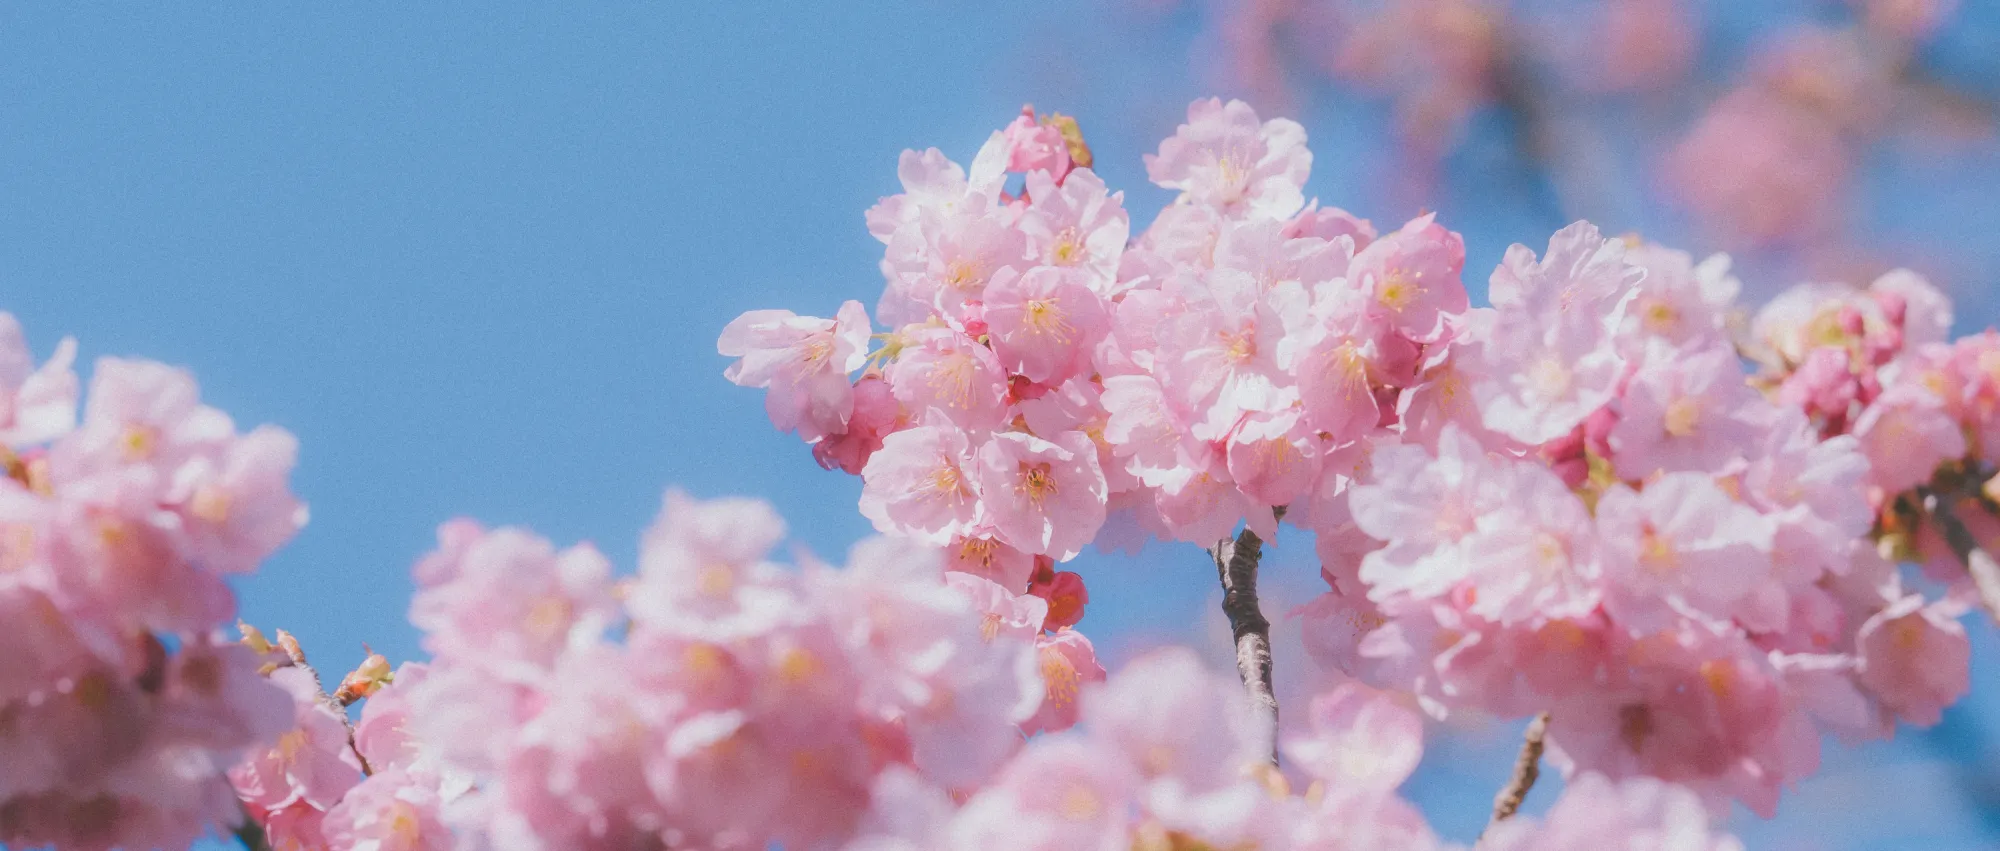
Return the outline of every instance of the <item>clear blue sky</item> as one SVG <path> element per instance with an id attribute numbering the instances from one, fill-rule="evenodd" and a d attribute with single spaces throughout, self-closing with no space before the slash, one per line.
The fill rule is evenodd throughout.
<path id="1" fill-rule="evenodd" d="M 1187 58 L 1192 26 L 1186 15 L 1145 23 L 1099 1 L 801 3 L 740 1 L 562 9 L 348 4 L 339 12 L 273 5 L 0 7 L 0 308 L 19 314 L 42 355 L 64 334 L 79 337 L 85 357 L 135 354 L 193 368 L 208 399 L 245 424 L 279 423 L 304 443 L 294 487 L 313 507 L 310 527 L 241 589 L 244 615 L 261 626 L 290 628 L 328 668 L 355 660 L 362 641 L 399 660 L 421 655 L 404 617 L 410 563 L 430 546 L 435 525 L 457 514 L 532 527 L 561 543 L 590 539 L 626 566 L 669 483 L 701 495 L 756 494 L 777 503 L 802 543 L 832 558 L 869 529 L 853 508 L 858 480 L 818 469 L 795 439 L 770 429 L 757 394 L 724 383 L 713 340 L 724 323 L 746 309 L 778 306 L 827 316 L 846 297 L 872 302 L 881 285 L 861 211 L 893 190 L 897 151 L 936 145 L 962 161 L 1024 102 L 1079 115 L 1107 177 L 1142 212 L 1166 199 L 1144 183 L 1140 160 L 1203 89 Z M 1934 748 L 1912 743 L 1830 756 L 1832 790 L 1801 793 L 1772 827 L 1816 841 L 1757 843 L 1767 848 L 1977 848 L 1980 827 Z M 1095 603 L 1084 625 L 1114 659 L 1160 638 L 1203 637 L 1187 626 L 1211 616 L 1213 572 L 1191 546 L 1154 546 L 1137 558 L 1085 557 Z M 1509 730 L 1441 741 L 1412 790 L 1449 834 L 1468 839 L 1506 768 Z M 1354 204 L 1385 141 L 1376 112 L 1348 105 L 1304 112 L 1318 154 L 1312 191 L 1382 222 L 1416 213 Z M 1519 184 L 1439 202 L 1468 239 L 1475 292 L 1508 241 L 1541 242 L 1554 227 Z M 1960 761 L 1993 759 L 1991 696 L 1951 716 Z M 1271 585 L 1297 601 L 1317 583 L 1306 540 L 1281 540 Z M 1860 780 L 1931 792 L 1869 820 L 1839 813 Z M 1921 822 L 1937 836 L 1918 847 L 1893 838 Z"/>

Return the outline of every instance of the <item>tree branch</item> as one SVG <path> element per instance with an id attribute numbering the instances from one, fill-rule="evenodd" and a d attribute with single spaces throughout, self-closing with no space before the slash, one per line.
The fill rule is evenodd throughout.
<path id="1" fill-rule="evenodd" d="M 354 725 L 347 713 L 347 705 L 329 695 L 325 690 L 319 673 L 308 663 L 302 648 L 295 638 L 283 629 L 279 629 L 277 645 L 295 667 L 305 670 L 311 677 L 315 685 L 318 700 L 338 716 L 346 729 L 349 749 L 357 759 L 364 776 L 373 776 L 373 770 L 367 759 L 360 751 L 356 742 Z"/>
<path id="2" fill-rule="evenodd" d="M 1539 762 L 1544 750 L 1546 733 L 1551 713 L 1544 711 L 1536 716 L 1525 729 L 1523 745 L 1518 754 L 1512 775 L 1507 783 L 1496 796 L 1489 827 L 1516 814 L 1539 777 Z"/>
<path id="3" fill-rule="evenodd" d="M 1938 524 L 1947 543 L 1967 569 L 1983 606 L 1996 623 L 2000 623 L 2000 563 L 1978 545 L 1971 533 L 1955 515 L 1945 501 L 1935 494 L 1925 494 L 1924 502 L 1925 509 Z"/>
<path id="4" fill-rule="evenodd" d="M 1245 527 L 1234 539 L 1223 538 L 1209 551 L 1215 561 L 1223 593 L 1222 608 L 1231 625 L 1238 670 L 1255 709 L 1265 718 L 1273 737 L 1272 765 L 1277 763 L 1275 736 L 1277 728 L 1278 706 L 1273 687 L 1269 623 L 1260 610 L 1256 584 L 1262 541 L 1256 533 Z"/>

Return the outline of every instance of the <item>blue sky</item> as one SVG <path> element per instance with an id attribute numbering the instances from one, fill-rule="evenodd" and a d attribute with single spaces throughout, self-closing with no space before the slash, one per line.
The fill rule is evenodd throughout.
<path id="1" fill-rule="evenodd" d="M 714 337 L 740 311 L 777 306 L 828 316 L 847 297 L 871 304 L 881 285 L 861 211 L 893 190 L 897 151 L 936 145 L 961 161 L 1026 102 L 1080 116 L 1105 176 L 1143 220 L 1167 195 L 1144 184 L 1140 160 L 1204 90 L 1188 57 L 1189 17 L 1142 20 L 1101 2 L 867 2 L 822 6 L 743 0 L 554 10 L 523 5 L 294 7 L 0 7 L 0 308 L 18 314 L 40 354 L 74 334 L 85 356 L 139 355 L 193 368 L 208 399 L 244 424 L 278 423 L 304 443 L 294 488 L 312 504 L 311 526 L 240 589 L 247 619 L 292 630 L 329 669 L 357 659 L 362 641 L 398 660 L 422 655 L 404 617 L 410 563 L 429 548 L 436 524 L 455 515 L 530 526 L 560 543 L 589 539 L 627 566 L 668 484 L 702 495 L 751 494 L 776 502 L 802 544 L 833 558 L 869 529 L 853 508 L 858 480 L 818 469 L 795 439 L 770 429 L 757 394 L 723 382 Z M 1829 756 L 1832 778 L 1899 777 L 1899 788 L 1933 790 L 1875 820 L 1839 816 L 1853 789 L 1801 795 L 1771 829 L 1824 842 L 1758 841 L 1767 848 L 1975 848 L 1981 828 L 1932 748 L 1917 742 Z M 1136 558 L 1085 557 L 1094 600 L 1085 627 L 1114 658 L 1211 618 L 1213 571 L 1193 547 L 1155 545 Z M 1507 768 L 1512 732 L 1486 729 L 1441 742 L 1411 790 L 1449 834 L 1467 840 Z M 1555 226 L 1522 185 L 1501 180 L 1437 204 L 1468 237 L 1474 291 L 1508 242 L 1540 243 Z M 1364 165 L 1387 145 L 1373 108 L 1346 104 L 1304 110 L 1317 155 L 1312 191 L 1341 206 L 1370 186 Z M 1947 721 L 1959 760 L 1994 759 L 1991 700 L 1977 700 Z M 1270 585 L 1296 602 L 1317 582 L 1308 541 L 1280 539 Z M 1898 837 L 1916 823 L 1937 835 L 1915 846 Z M 1381 223 L 1418 211 L 1358 208 Z M 1459 169 L 1489 166 L 1476 146 Z M 1978 626 L 1985 659 L 1997 648 Z"/>

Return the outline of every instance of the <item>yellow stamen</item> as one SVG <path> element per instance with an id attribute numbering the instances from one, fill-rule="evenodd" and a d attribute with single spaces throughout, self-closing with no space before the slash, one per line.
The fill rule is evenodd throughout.
<path id="1" fill-rule="evenodd" d="M 1072 783 L 1063 793 L 1058 809 L 1061 816 L 1068 821 L 1082 822 L 1094 819 L 1103 811 L 1103 804 L 1098 795 L 1087 787 L 1079 783 Z"/>
<path id="2" fill-rule="evenodd" d="M 1081 682 L 1079 673 L 1071 662 L 1061 653 L 1053 647 L 1044 647 L 1039 650 L 1041 672 L 1045 685 L 1045 700 L 1055 707 L 1061 709 L 1072 705 L 1078 694 Z"/>
<path id="3" fill-rule="evenodd" d="M 950 408 L 967 409 L 971 404 L 973 379 L 977 368 L 972 355 L 962 352 L 955 352 L 940 359 L 933 368 L 928 378 L 928 383 L 938 401 Z"/>
<path id="4" fill-rule="evenodd" d="M 1053 299 L 1033 299 L 1026 302 L 1024 314 L 1026 329 L 1037 336 L 1046 336 L 1059 345 L 1068 343 L 1076 329 L 1068 321 L 1060 303 Z"/>
<path id="5" fill-rule="evenodd" d="M 1021 483 L 1017 490 L 1024 494 L 1031 503 L 1039 508 L 1047 498 L 1057 493 L 1058 486 L 1047 464 L 1030 465 L 1024 462 L 1021 466 Z"/>
<path id="6" fill-rule="evenodd" d="M 126 426 L 121 434 L 119 442 L 127 461 L 142 461 L 151 457 L 157 447 L 158 437 L 156 430 L 149 426 L 138 423 L 131 423 Z"/>
<path id="7" fill-rule="evenodd" d="M 1381 304 L 1392 311 L 1399 312 L 1411 305 L 1426 291 L 1415 277 L 1406 275 L 1400 270 L 1391 270 L 1382 283 L 1378 299 Z"/>
<path id="8" fill-rule="evenodd" d="M 1085 255 L 1085 251 L 1076 228 L 1072 226 L 1065 228 L 1057 234 L 1055 243 L 1050 252 L 1050 258 L 1053 265 L 1064 266 L 1074 265 L 1082 260 Z"/>
<path id="9" fill-rule="evenodd" d="M 213 483 L 206 483 L 197 488 L 189 503 L 189 510 L 197 518 L 212 524 L 220 525 L 226 522 L 230 515 L 233 501 L 228 490 Z"/>
<path id="10" fill-rule="evenodd" d="M 1682 396 L 1669 404 L 1664 413 L 1664 428 L 1669 435 L 1679 438 L 1687 438 L 1694 435 L 1701 417 L 1701 403 L 1698 398 L 1690 396 Z"/>
<path id="11" fill-rule="evenodd" d="M 718 598 L 725 597 L 734 589 L 735 581 L 734 571 L 728 565 L 707 565 L 697 575 L 696 585 L 699 592 L 706 596 Z"/>

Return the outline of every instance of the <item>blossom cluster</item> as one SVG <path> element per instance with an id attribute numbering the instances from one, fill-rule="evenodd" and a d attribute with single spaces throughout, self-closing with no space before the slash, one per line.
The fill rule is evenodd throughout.
<path id="1" fill-rule="evenodd" d="M 1206 670 L 1187 648 L 1155 650 L 1103 681 L 1079 682 L 1059 654 L 1034 643 L 1047 610 L 1034 595 L 1011 596 L 989 580 L 949 570 L 937 548 L 882 537 L 857 544 L 842 570 L 801 555 L 795 569 L 765 561 L 784 529 L 768 505 L 748 500 L 694 501 L 675 493 L 644 540 L 638 576 L 614 581 L 604 558 L 585 544 L 561 550 L 527 532 L 456 521 L 440 529 L 440 548 L 419 563 L 411 615 L 434 658 L 402 666 L 371 698 L 351 735 L 296 666 L 271 674 L 298 695 L 297 727 L 236 772 L 275 849 L 396 851 L 678 848 L 927 851 L 1257 848 L 1275 851 L 1445 850 L 1418 810 L 1395 794 L 1422 756 L 1423 721 L 1404 699 L 1351 682 L 1317 697 L 1302 729 L 1280 741 L 1290 775 L 1271 766 L 1274 738 L 1235 682 Z M 1527 818 L 1503 825 L 1490 840 L 1497 848 L 1740 847 L 1713 832 L 1696 796 L 1651 780 L 1618 782 L 1584 776 L 1539 825 Z M 1065 732 L 1045 720 L 1052 707 L 1082 723 Z"/>
<path id="2" fill-rule="evenodd" d="M 1304 79 L 1329 78 L 1342 94 L 1382 101 L 1397 133 L 1386 162 L 1367 169 L 1385 199 L 1420 203 L 1487 176 L 1483 169 L 1452 174 L 1442 163 L 1455 149 L 1511 143 L 1519 166 L 1553 185 L 1555 205 L 1615 210 L 1648 221 L 1685 219 L 1716 245 L 1767 249 L 1796 269 L 1851 262 L 1857 252 L 1887 249 L 1877 235 L 1858 231 L 1848 210 L 1880 203 L 1860 190 L 1907 139 L 1938 147 L 1988 146 L 1994 135 L 1985 97 L 1954 71 L 1950 45 L 1977 21 L 1955 0 L 1852 0 L 1801 7 L 1763 7 L 1747 18 L 1692 0 L 1306 0 L 1284 3 L 1226 0 L 1195 4 L 1156 0 L 1155 6 L 1197 6 L 1221 78 L 1259 104 L 1291 104 L 1311 92 Z M 1923 247 L 1950 254 L 1941 240 Z"/>
<path id="3" fill-rule="evenodd" d="M 1261 121 L 1245 103 L 1209 100 L 1190 106 L 1189 121 L 1146 162 L 1154 182 L 1184 193 L 1134 242 L 1121 198 L 1061 149 L 1061 133 L 1026 116 L 986 142 L 968 173 L 936 151 L 904 153 L 900 171 L 905 191 L 870 210 L 869 228 L 886 243 L 881 317 L 897 324 L 871 354 L 866 313 L 852 301 L 832 320 L 797 317 L 787 311 L 752 311 L 725 328 L 718 349 L 740 359 L 726 374 L 738 384 L 766 388 L 773 422 L 813 443 L 817 458 L 863 477 L 861 509 L 880 531 L 975 554 L 988 574 L 1017 587 L 1030 573 L 1030 556 L 1073 558 L 1113 520 L 1112 538 L 1139 531 L 1208 544 L 1246 520 L 1268 534 L 1277 509 L 1307 496 L 1337 452 L 1393 421 L 1397 400 L 1454 332 L 1446 317 L 1466 309 L 1462 240 L 1426 216 L 1386 235 L 1343 211 L 1306 204 L 1302 189 L 1312 163 L 1302 127 L 1288 120 Z M 1009 171 L 1025 172 L 1019 197 L 1004 192 Z"/>
<path id="4" fill-rule="evenodd" d="M 351 737 L 311 684 L 296 678 L 297 727 L 268 754 L 245 765 L 239 782 L 278 847 L 411 850 L 459 847 L 509 849 L 818 847 L 852 833 L 879 776 L 892 769 L 918 772 L 941 791 L 975 789 L 1020 747 L 1024 733 L 1073 725 L 1083 687 L 1104 677 L 1086 640 L 1048 624 L 1049 602 L 946 567 L 938 549 L 884 538 L 857 544 L 844 571 L 801 555 L 796 569 L 767 560 L 785 528 L 768 506 L 747 499 L 697 502 L 672 492 L 657 523 L 645 534 L 637 577 L 618 581 L 605 557 L 587 544 L 560 549 L 524 530 L 453 521 L 439 530 L 439 549 L 418 563 L 410 620 L 424 631 L 428 663 L 404 666 L 368 703 Z"/>
<path id="5" fill-rule="evenodd" d="M 1436 851 L 1456 847 L 1438 839 L 1419 811 L 1395 793 L 1422 757 L 1422 719 L 1395 698 L 1351 682 L 1315 698 L 1306 727 L 1280 743 L 1291 773 L 1280 773 L 1267 762 L 1272 742 L 1268 730 L 1254 722 L 1242 691 L 1231 681 L 1207 672 L 1185 648 L 1167 648 L 1135 660 L 1086 697 L 1084 732 L 1037 738 L 960 807 L 905 773 L 886 773 L 877 785 L 861 837 L 846 846 L 849 851 L 1080 851 L 1254 848 L 1275 851 Z M 1691 851 L 1741 851 L 1736 839 L 1711 833 L 1708 815 L 1694 794 L 1648 778 L 1615 784 L 1598 775 L 1585 775 L 1559 799 L 1543 822 L 1522 818 L 1499 823 L 1477 847 L 1491 849 L 1685 848 Z"/>
<path id="6" fill-rule="evenodd" d="M 1210 544 L 1243 527 L 1269 538 L 1281 519 L 1313 533 L 1330 591 L 1300 611 L 1316 658 L 1376 686 L 1412 694 L 1428 712 L 1552 713 L 1551 756 L 1567 773 L 1657 778 L 1690 787 L 1714 808 L 1734 799 L 1768 815 L 1784 787 L 1816 770 L 1822 730 L 1857 738 L 1888 734 L 1896 720 L 1928 725 L 1969 686 L 1961 600 L 1926 598 L 1870 540 L 1882 502 L 1864 486 L 1965 454 L 1943 439 L 1868 438 L 1880 413 L 1846 412 L 1868 428 L 1835 427 L 1811 377 L 1750 379 L 1733 337 L 1739 284 L 1722 255 L 1705 260 L 1577 223 L 1555 234 L 1542 254 L 1516 244 L 1489 277 L 1489 307 L 1472 308 L 1462 281 L 1463 241 L 1426 215 L 1385 234 L 1346 212 L 1304 200 L 1310 156 L 1297 123 L 1261 120 L 1242 102 L 1201 101 L 1146 165 L 1153 182 L 1182 194 L 1133 240 L 1121 202 L 1070 154 L 1074 128 L 1025 117 L 987 142 L 968 173 L 934 151 L 903 155 L 904 192 L 875 206 L 868 224 L 887 245 L 881 315 L 893 325 L 871 352 L 866 311 L 850 301 L 833 321 L 753 311 L 722 334 L 731 381 L 767 389 L 773 421 L 807 439 L 822 462 L 863 476 L 862 510 L 884 534 L 996 557 L 980 564 L 1018 589 L 1027 555 L 1058 559 L 1146 534 Z M 1901 347 L 1943 339 L 1950 319 L 1942 296 L 1912 273 L 1895 273 L 1856 317 L 1793 323 L 1812 346 L 1857 328 L 1846 363 L 1883 365 L 1883 377 L 1848 369 L 1857 387 L 1896 382 Z M 1975 392 L 1946 411 L 1978 410 Z"/>
<path id="7" fill-rule="evenodd" d="M 1756 380 L 1780 403 L 1803 412 L 1824 436 L 1851 435 L 1871 463 L 1865 491 L 1883 557 L 1922 564 L 1928 577 L 1947 586 L 1952 597 L 1970 604 L 1983 596 L 1967 570 L 1967 542 L 1985 551 L 2000 551 L 2000 453 L 2000 335 L 1992 331 L 1951 340 L 1952 304 L 1917 277 L 1898 271 L 1881 277 L 1864 288 L 1835 283 L 1801 285 L 1781 294 L 1758 312 L 1751 326 L 1748 350 L 1761 366 Z M 1956 546 L 1950 541 L 1956 526 L 1968 537 Z M 2000 602 L 1985 594 L 1989 612 Z"/>
<path id="8" fill-rule="evenodd" d="M 1817 769 L 1820 729 L 1857 737 L 1885 734 L 1894 719 L 1927 725 L 1968 689 L 1967 642 L 1954 600 L 1926 601 L 1867 542 L 1872 516 L 1864 491 L 1871 459 L 1854 437 L 1824 435 L 1805 414 L 1755 391 L 1725 331 L 1736 286 L 1720 257 L 1697 265 L 1681 253 L 1603 236 L 1581 223 L 1556 233 L 1543 257 L 1516 245 L 1491 277 L 1491 307 L 1468 310 L 1434 381 L 1464 382 L 1469 412 L 1426 439 L 1412 421 L 1396 441 L 1378 444 L 1345 494 L 1350 521 L 1339 530 L 1321 527 L 1319 549 L 1332 592 L 1305 610 L 1321 656 L 1376 683 L 1415 691 L 1435 713 L 1468 706 L 1509 716 L 1551 710 L 1551 757 L 1566 770 L 1659 777 L 1692 787 L 1718 805 L 1733 798 L 1768 816 L 1784 787 Z M 1937 293 L 1912 275 L 1895 278 L 1932 301 Z"/>
<path id="9" fill-rule="evenodd" d="M 186 372 L 153 362 L 106 358 L 97 361 L 80 419 L 74 341 L 64 340 L 49 361 L 36 365 L 16 318 L 0 313 L 0 622 L 7 625 L 0 649 L 0 843 L 19 848 L 97 849 L 186 847 L 197 838 L 241 821 L 238 805 L 224 774 L 242 753 L 279 734 L 289 716 L 285 693 L 259 675 L 259 657 L 219 635 L 236 615 L 226 577 L 251 571 L 302 526 L 306 512 L 287 487 L 297 448 L 291 435 L 270 425 L 239 434 L 227 414 L 201 403 L 195 381 Z"/>

